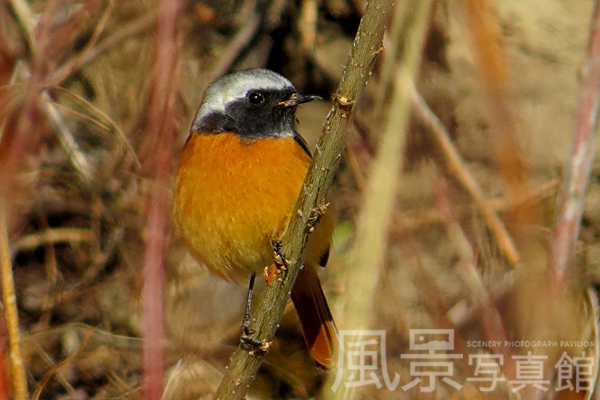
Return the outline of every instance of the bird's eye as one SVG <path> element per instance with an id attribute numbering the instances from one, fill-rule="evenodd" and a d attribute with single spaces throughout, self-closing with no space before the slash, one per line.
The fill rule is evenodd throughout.
<path id="1" fill-rule="evenodd" d="M 259 92 L 252 92 L 248 95 L 248 99 L 250 103 L 254 105 L 258 105 L 262 103 L 265 99 L 263 94 Z"/>

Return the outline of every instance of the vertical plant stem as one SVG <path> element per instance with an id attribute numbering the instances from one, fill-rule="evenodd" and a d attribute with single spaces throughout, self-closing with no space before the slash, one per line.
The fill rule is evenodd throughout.
<path id="1" fill-rule="evenodd" d="M 27 85 L 24 104 L 22 109 L 14 109 L 9 106 L 9 97 L 5 94 L 0 96 L 0 129 L 0 272 L 2 283 L 2 299 L 4 306 L 9 346 L 9 357 L 11 365 L 11 380 L 13 388 L 13 396 L 15 400 L 26 400 L 28 396 L 26 375 L 20 346 L 18 313 L 9 242 L 9 231 L 12 215 L 13 205 L 21 201 L 20 194 L 22 189 L 16 181 L 23 157 L 27 150 L 35 146 L 38 139 L 36 132 L 36 101 L 39 96 L 39 83 L 43 82 L 44 74 L 34 67 Z M 21 23 L 34 55 L 37 44 L 32 42 L 33 36 L 31 31 L 32 21 L 27 2 L 23 1 L 17 1 L 12 5 L 21 13 L 18 17 Z M 40 65 L 42 61 L 37 61 L 35 56 L 32 63 Z"/>
<path id="2" fill-rule="evenodd" d="M 7 215 L 8 208 L 5 199 L 0 197 L 0 272 L 2 279 L 2 299 L 4 306 L 9 345 L 9 354 L 13 387 L 14 400 L 27 400 L 27 383 L 20 345 L 19 321 L 18 316 L 17 305 L 9 246 Z"/>
<path id="3" fill-rule="evenodd" d="M 501 37 L 499 25 L 489 0 L 461 0 L 462 5 L 471 37 L 473 52 L 476 57 L 478 70 L 482 85 L 485 89 L 491 112 L 490 129 L 490 135 L 495 152 L 495 164 L 503 180 L 506 191 L 506 197 L 510 200 L 520 204 L 529 194 L 529 173 L 521 147 L 518 134 L 518 125 L 511 106 L 510 90 L 512 84 L 506 55 Z M 513 223 L 508 226 L 516 229 L 536 221 L 535 209 L 532 205 L 528 207 L 520 207 L 510 211 L 506 218 Z"/>
<path id="4" fill-rule="evenodd" d="M 414 6 L 419 8 L 415 13 L 409 36 L 406 40 L 402 61 L 395 72 L 393 94 L 387 126 L 382 138 L 377 155 L 374 161 L 364 200 L 364 207 L 358 222 L 355 244 L 351 254 L 352 272 L 349 279 L 348 293 L 361 293 L 361 296 L 350 295 L 346 305 L 345 316 L 346 323 L 352 323 L 352 329 L 367 328 L 372 311 L 372 296 L 362 290 L 367 288 L 373 293 L 377 284 L 377 279 L 387 242 L 387 234 L 396 193 L 399 170 L 405 142 L 405 136 L 409 117 L 411 96 L 414 81 L 421 58 L 424 40 L 427 30 L 432 0 L 421 0 Z"/>
<path id="5" fill-rule="evenodd" d="M 397 15 L 393 21 L 412 24 L 404 29 L 393 29 L 394 32 L 406 32 L 407 36 L 391 38 L 395 46 L 402 44 L 401 62 L 394 72 L 392 99 L 386 127 L 380 142 L 378 152 L 373 162 L 370 178 L 364 196 L 364 207 L 359 218 L 356 234 L 356 241 L 350 255 L 346 302 L 343 319 L 346 325 L 353 330 L 368 329 L 373 315 L 373 303 L 387 244 L 392 211 L 397 193 L 398 175 L 404 151 L 406 132 L 410 115 L 410 106 L 414 83 L 421 60 L 432 4 L 432 0 L 421 0 L 413 4 L 413 8 L 403 7 L 396 11 L 411 12 L 412 18 Z M 353 399 L 357 395 L 353 389 L 336 391 L 335 399 Z M 350 372 L 344 369 L 342 377 L 345 382 Z"/>
<path id="6" fill-rule="evenodd" d="M 581 95 L 578 114 L 569 162 L 565 170 L 564 180 L 559 202 L 554 230 L 553 247 L 553 269 L 555 281 L 560 288 L 570 270 L 569 266 L 579 234 L 585 192 L 589 178 L 595 152 L 595 138 L 594 134 L 597 120 L 598 106 L 600 91 L 600 7 L 599 2 L 595 1 L 587 56 L 581 86 Z"/>
<path id="7" fill-rule="evenodd" d="M 170 163 L 175 134 L 174 105 L 174 85 L 177 66 L 178 49 L 177 44 L 177 19 L 180 1 L 162 0 L 159 5 L 155 50 L 155 58 L 150 91 L 148 116 L 146 124 L 147 136 L 145 154 L 152 152 L 153 157 L 146 157 L 142 166 L 144 171 L 152 178 L 146 233 L 146 244 L 144 260 L 143 323 L 145 336 L 144 341 L 144 399 L 149 400 L 157 400 L 161 399 L 164 370 L 164 353 L 162 343 L 164 334 L 163 317 L 164 256 L 166 244 L 166 229 L 169 213 L 168 194 L 167 190 L 170 180 Z"/>

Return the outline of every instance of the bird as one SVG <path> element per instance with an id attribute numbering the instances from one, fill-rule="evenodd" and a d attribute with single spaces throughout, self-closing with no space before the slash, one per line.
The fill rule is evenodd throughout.
<path id="1" fill-rule="evenodd" d="M 319 97 L 298 92 L 290 81 L 276 72 L 260 67 L 231 73 L 216 80 L 207 87 L 183 149 L 176 177 L 173 198 L 173 218 L 175 227 L 192 256 L 211 272 L 226 280 L 241 284 L 250 277 L 247 307 L 242 328 L 242 337 L 249 317 L 249 307 L 256 274 L 274 264 L 275 251 L 292 213 L 311 160 L 311 154 L 306 142 L 295 129 L 297 107 Z M 297 312 L 306 343 L 318 366 L 329 368 L 335 364 L 338 333 L 317 272 L 319 266 L 324 267 L 328 261 L 336 219 L 334 212 L 328 211 L 320 219 L 309 242 L 302 267 L 292 289 L 291 298 Z"/>

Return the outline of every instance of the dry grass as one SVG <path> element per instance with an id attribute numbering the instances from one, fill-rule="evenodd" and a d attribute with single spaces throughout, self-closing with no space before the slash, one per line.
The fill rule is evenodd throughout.
<path id="1" fill-rule="evenodd" d="M 288 76 L 300 90 L 321 95 L 325 100 L 299 109 L 299 131 L 314 145 L 345 63 L 364 4 L 359 0 L 297 1 L 210 0 L 180 3 L 176 45 L 168 50 L 169 30 L 156 23 L 160 2 L 83 0 L 79 2 L 10 0 L 0 10 L 0 257 L 4 277 L 0 345 L 0 399 L 65 399 L 157 398 L 162 374 L 154 361 L 144 367 L 155 385 L 153 394 L 144 393 L 143 338 L 161 332 L 147 326 L 156 305 L 143 317 L 144 299 L 153 296 L 143 267 L 156 260 L 157 287 L 164 285 L 164 335 L 165 399 L 210 398 L 237 343 L 245 290 L 212 278 L 189 258 L 166 218 L 173 171 L 192 116 L 209 81 L 233 69 L 264 65 Z M 600 231 L 598 169 L 593 169 L 583 201 L 583 225 L 571 252 L 568 277 L 557 288 L 551 276 L 555 243 L 555 206 L 578 110 L 578 73 L 583 70 L 592 1 L 566 7 L 561 0 L 493 2 L 470 0 L 462 2 L 436 1 L 412 105 L 416 110 L 406 137 L 405 165 L 386 165 L 386 178 L 397 186 L 382 251 L 358 250 L 362 205 L 378 202 L 370 192 L 385 119 L 393 100 L 393 77 L 403 46 L 390 35 L 354 119 L 332 194 L 341 215 L 331 262 L 321 273 L 340 329 L 356 329 L 342 310 L 349 299 L 367 300 L 372 328 L 386 331 L 387 367 L 392 379 L 397 372 L 400 384 L 392 391 L 370 385 L 355 392 L 359 398 L 490 399 L 585 398 L 586 393 L 541 391 L 530 386 L 514 394 L 515 383 L 500 382 L 496 390 L 486 394 L 465 379 L 476 373 L 468 355 L 489 354 L 505 357 L 499 375 L 514 381 L 517 367 L 513 357 L 531 352 L 546 357 L 544 373 L 552 388 L 559 382 L 554 365 L 561 355 L 597 357 L 595 285 L 599 282 Z M 324 374 L 314 368 L 304 344 L 293 309 L 289 308 L 249 395 L 256 398 L 310 398 L 330 389 Z M 454 329 L 455 341 L 454 380 L 465 385 L 459 392 L 439 379 L 433 394 L 400 387 L 413 380 L 408 366 L 410 328 Z M 382 264 L 364 265 L 377 278 L 368 295 L 347 289 L 352 249 Z M 530 348 L 471 346 L 472 341 L 557 340 L 558 346 Z M 596 347 L 560 346 L 560 341 L 593 341 Z"/>

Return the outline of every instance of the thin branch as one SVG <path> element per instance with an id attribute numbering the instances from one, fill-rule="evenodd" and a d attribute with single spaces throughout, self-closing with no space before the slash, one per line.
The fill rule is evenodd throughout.
<path id="1" fill-rule="evenodd" d="M 565 171 L 564 182 L 560 197 L 554 230 L 553 247 L 553 269 L 559 288 L 570 271 L 569 264 L 574 253 L 574 248 L 579 236 L 580 225 L 584 201 L 584 196 L 593 162 L 595 151 L 595 138 L 594 134 L 596 125 L 600 91 L 600 6 L 599 2 L 595 1 L 594 10 L 588 48 L 588 52 L 581 85 L 581 95 L 578 114 L 569 163 Z"/>
<path id="2" fill-rule="evenodd" d="M 423 45 L 427 30 L 432 1 L 422 0 L 415 4 L 397 8 L 393 24 L 409 24 L 402 29 L 391 28 L 398 36 L 391 39 L 395 46 L 402 45 L 401 64 L 389 71 L 393 76 L 393 93 L 385 130 L 381 138 L 377 154 L 372 164 L 370 178 L 364 196 L 364 207 L 358 222 L 355 244 L 351 254 L 351 268 L 347 290 L 352 293 L 364 293 L 360 296 L 350 296 L 345 311 L 346 321 L 353 321 L 353 329 L 366 329 L 370 321 L 372 296 L 361 289 L 374 290 L 377 285 L 378 271 L 382 263 L 387 245 L 390 222 L 395 200 L 398 177 L 396 172 L 401 165 L 403 151 L 410 112 L 410 102 L 414 79 L 417 74 L 417 67 L 421 61 Z M 401 30 L 407 32 L 407 36 L 400 35 Z"/>
<path id="3" fill-rule="evenodd" d="M 428 106 L 415 88 L 412 94 L 412 104 L 416 113 L 428 127 L 427 133 L 429 133 L 443 158 L 447 168 L 451 175 L 462 187 L 469 195 L 480 211 L 488 227 L 496 240 L 499 247 L 505 255 L 510 263 L 514 266 L 518 263 L 519 257 L 515 245 L 505 227 L 485 198 L 483 192 L 476 181 L 465 166 L 460 155 L 454 147 L 445 129 L 435 114 L 430 110 Z M 524 200 L 522 199 L 509 198 L 509 201 Z"/>
<path id="4" fill-rule="evenodd" d="M 55 132 L 64 150 L 69 157 L 71 163 L 78 173 L 83 182 L 89 184 L 92 180 L 93 174 L 93 170 L 91 165 L 82 151 L 72 133 L 50 97 L 47 91 L 43 91 L 40 97 L 38 104 L 42 111 L 45 115 Z"/>
<path id="5" fill-rule="evenodd" d="M 2 303 L 3 301 L 10 349 L 9 356 L 11 364 L 11 371 L 13 386 L 13 391 L 14 399 L 19 400 L 25 400 L 27 397 L 27 383 L 21 350 L 20 343 L 19 322 L 17 309 L 17 305 L 9 246 L 7 215 L 8 210 L 6 200 L 0 197 L 0 271 L 2 278 Z"/>
<path id="6" fill-rule="evenodd" d="M 49 244 L 53 245 L 59 243 L 72 243 L 93 242 L 97 240 L 96 236 L 90 229 L 74 228 L 50 228 L 39 232 L 22 236 L 18 240 L 13 243 L 12 250 L 12 255 L 13 255 L 21 251 L 34 249 L 40 246 Z"/>
<path id="7" fill-rule="evenodd" d="M 490 121 L 490 136 L 495 152 L 495 164 L 503 180 L 507 197 L 518 199 L 528 196 L 530 175 L 519 141 L 518 126 L 512 107 L 513 102 L 510 96 L 512 81 L 501 35 L 501 29 L 491 4 L 490 0 L 461 0 L 466 22 L 471 38 L 472 47 L 481 81 L 487 95 L 492 117 Z M 533 204 L 529 208 L 515 209 L 507 216 L 512 226 L 517 230 L 529 224 L 537 222 L 536 208 Z"/>
<path id="8" fill-rule="evenodd" d="M 400 58 L 402 62 L 389 70 L 393 77 L 391 102 L 376 157 L 373 161 L 370 176 L 364 196 L 364 205 L 357 223 L 355 243 L 351 251 L 347 275 L 346 299 L 344 310 L 343 321 L 354 330 L 368 329 L 373 322 L 374 306 L 380 275 L 380 271 L 384 270 L 384 262 L 398 186 L 398 170 L 402 164 L 410 115 L 411 96 L 423 54 L 423 48 L 428 30 L 433 0 L 422 0 L 415 2 L 400 2 L 394 16 L 391 41 L 393 45 L 401 48 Z M 331 387 L 336 394 L 330 398 L 341 399 L 353 399 L 358 397 L 355 387 L 341 387 L 340 382 L 348 382 L 352 373 L 348 362 L 344 362 L 342 371 Z"/>
<path id="9" fill-rule="evenodd" d="M 401 36 L 406 26 L 404 18 L 410 18 L 409 10 L 413 5 L 407 1 L 402 1 L 395 7 L 395 19 L 388 32 L 384 36 L 383 41 L 386 52 L 382 64 L 379 85 L 383 91 L 375 98 L 375 102 L 371 114 L 371 122 L 374 126 L 383 128 L 384 125 L 380 122 L 385 119 L 385 104 L 390 98 L 388 95 L 392 87 L 395 69 L 398 63 L 398 55 L 399 49 L 396 42 Z"/>
<path id="10" fill-rule="evenodd" d="M 58 103 L 54 103 L 55 106 L 62 109 L 66 113 L 76 117 L 84 122 L 95 126 L 103 130 L 114 133 L 118 139 L 120 139 L 137 166 L 140 167 L 141 165 L 134 148 L 117 123 L 99 108 L 87 100 L 80 96 L 59 86 L 49 86 L 48 90 L 57 92 L 61 95 L 68 97 L 77 104 L 85 109 L 92 117 L 81 114 L 65 106 Z"/>
<path id="11" fill-rule="evenodd" d="M 99 55 L 110 49 L 122 41 L 134 35 L 139 34 L 156 24 L 156 13 L 152 11 L 128 23 L 112 34 L 96 44 L 94 47 L 88 48 L 78 56 L 73 57 L 59 68 L 50 74 L 47 80 L 47 85 L 58 85 L 74 72 L 86 64 L 93 60 Z"/>
<path id="12" fill-rule="evenodd" d="M 23 33 L 24 31 L 25 38 L 31 51 L 35 45 L 35 38 L 33 32 L 36 24 L 34 15 L 28 4 L 25 0 L 11 0 L 10 4 Z"/>
<path id="13" fill-rule="evenodd" d="M 352 114 L 354 107 L 368 80 L 373 61 L 379 53 L 383 34 L 392 6 L 392 0 L 374 0 L 369 3 L 359 26 L 347 66 L 333 101 L 333 106 L 329 114 L 317 146 L 296 206 L 282 240 L 288 268 L 280 271 L 277 277 L 266 287 L 259 300 L 250 328 L 254 339 L 264 341 L 266 351 L 272 341 L 279 322 L 289 299 L 293 284 L 302 264 L 302 259 L 310 237 L 311 231 L 317 219 L 317 209 L 325 203 L 326 195 L 344 148 L 344 136 L 346 125 Z M 239 347 L 234 354 L 214 398 L 224 400 L 243 399 L 261 364 L 265 351 L 248 351 Z"/>
<path id="14" fill-rule="evenodd" d="M 41 381 L 38 385 L 35 391 L 32 396 L 32 400 L 38 400 L 44 387 L 48 383 L 52 376 L 59 373 L 61 368 L 67 365 L 73 361 L 79 354 L 83 348 L 85 348 L 95 329 L 96 328 L 91 328 L 85 337 L 83 338 L 81 343 L 75 351 L 65 359 L 57 364 L 52 368 L 46 372 Z"/>
<path id="15" fill-rule="evenodd" d="M 25 350 L 25 352 L 30 351 L 35 353 L 45 364 L 49 369 L 54 369 L 57 363 L 57 362 L 43 347 L 41 343 L 30 341 L 29 343 L 30 349 L 27 349 L 26 341 L 23 337 L 23 347 Z M 70 383 L 66 374 L 59 370 L 56 370 L 55 378 L 60 385 L 72 396 L 76 394 L 76 389 Z"/>
<path id="16" fill-rule="evenodd" d="M 164 334 L 163 319 L 164 260 L 167 243 L 166 236 L 166 229 L 168 221 L 168 193 L 165 188 L 169 185 L 172 150 L 175 138 L 175 85 L 178 60 L 177 26 L 180 1 L 162 0 L 158 9 L 155 42 L 154 64 L 150 87 L 148 116 L 146 122 L 147 139 L 145 143 L 155 156 L 151 160 L 148 156 L 142 163 L 142 170 L 153 179 L 152 186 L 148 201 L 146 232 L 146 240 L 144 252 L 144 279 L 142 324 L 144 328 L 144 399 L 157 400 L 161 399 L 164 373 L 164 361 L 163 338 Z"/>
<path id="17" fill-rule="evenodd" d="M 480 271 L 476 267 L 476 258 L 473 248 L 459 222 L 457 211 L 450 199 L 448 191 L 448 184 L 444 178 L 437 178 L 434 182 L 434 204 L 442 216 L 442 220 L 448 239 L 455 249 L 459 259 L 457 263 L 457 271 L 468 290 L 468 295 L 470 299 L 476 306 L 485 340 L 505 343 L 508 339 L 504 322 L 500 313 L 484 284 Z M 511 353 L 511 347 L 503 346 L 489 349 L 492 353 L 502 355 L 504 359 L 510 359 Z M 499 366 L 505 377 L 514 375 L 514 366 L 510 364 Z M 512 389 L 512 385 L 507 381 L 508 388 Z"/>
<path id="18" fill-rule="evenodd" d="M 300 34 L 302 50 L 307 54 L 312 55 L 315 49 L 317 33 L 318 9 L 318 4 L 316 0 L 302 0 L 300 7 L 300 15 L 298 21 L 297 28 Z"/>
<path id="19" fill-rule="evenodd" d="M 0 126 L 2 130 L 0 134 L 0 272 L 2 284 L 2 299 L 5 308 L 4 313 L 6 320 L 8 339 L 10 347 L 11 375 L 13 390 L 13 399 L 18 400 L 24 400 L 28 398 L 27 380 L 21 351 L 18 313 L 9 243 L 9 217 L 14 217 L 10 213 L 13 204 L 19 201 L 16 176 L 20 166 L 22 158 L 28 148 L 34 147 L 38 139 L 35 127 L 36 101 L 39 95 L 39 83 L 43 81 L 44 73 L 40 69 L 41 60 L 35 57 L 37 43 L 30 43 L 32 53 L 34 57 L 34 65 L 26 88 L 24 105 L 19 114 L 11 115 L 10 109 L 5 108 L 0 111 Z M 26 2 L 18 2 L 18 18 L 29 41 L 33 39 L 32 26 Z M 0 104 L 7 105 L 8 96 L 0 96 Z M 50 9 L 53 2 L 49 2 Z"/>
<path id="20" fill-rule="evenodd" d="M 92 52 L 96 46 L 99 38 L 104 31 L 109 18 L 114 7 L 114 0 L 108 0 L 108 3 L 99 21 L 96 26 L 94 31 L 89 41 L 86 45 L 84 49 L 76 55 L 69 61 L 67 71 L 71 71 L 71 73 L 79 68 L 86 60 L 87 55 Z"/>
<path id="21" fill-rule="evenodd" d="M 421 211 L 416 210 L 401 213 L 399 212 L 394 216 L 395 220 L 390 233 L 397 236 L 416 229 L 421 229 L 442 221 L 442 217 L 437 209 L 432 208 L 427 210 Z M 484 199 L 487 206 L 495 213 L 504 213 L 516 207 L 522 206 L 526 203 L 543 201 L 542 200 L 555 195 L 557 191 L 558 179 L 555 179 L 533 188 L 527 199 L 520 199 L 524 202 L 511 202 L 506 197 L 492 198 Z M 459 220 L 472 215 L 472 206 L 468 205 L 457 206 L 457 210 L 459 214 Z"/>
<path id="22" fill-rule="evenodd" d="M 259 31 L 261 23 L 261 17 L 253 8 L 248 10 L 249 15 L 246 17 L 247 23 L 239 31 L 223 51 L 216 64 L 212 69 L 210 74 L 206 81 L 211 82 L 221 76 L 231 68 L 231 67 L 243 51 L 256 36 Z"/>

